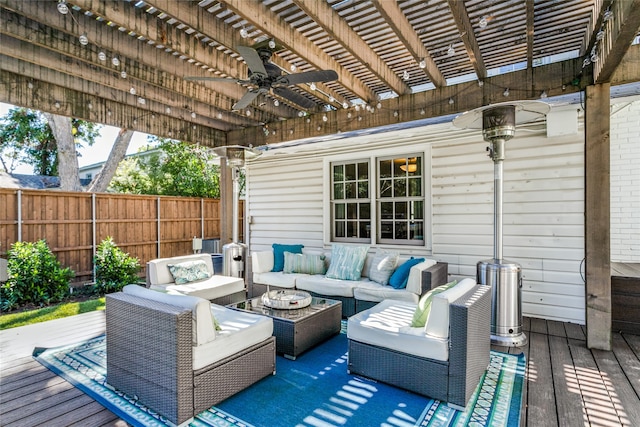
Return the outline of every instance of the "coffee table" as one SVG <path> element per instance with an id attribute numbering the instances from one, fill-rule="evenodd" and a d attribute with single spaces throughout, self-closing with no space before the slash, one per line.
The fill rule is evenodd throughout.
<path id="1" fill-rule="evenodd" d="M 297 309 L 276 309 L 265 306 L 262 302 L 261 296 L 228 305 L 229 308 L 265 315 L 273 318 L 274 334 L 276 338 L 276 352 L 293 361 L 298 355 L 319 343 L 340 332 L 341 324 L 342 302 L 329 299 L 312 297 L 310 305 L 306 307 Z"/>

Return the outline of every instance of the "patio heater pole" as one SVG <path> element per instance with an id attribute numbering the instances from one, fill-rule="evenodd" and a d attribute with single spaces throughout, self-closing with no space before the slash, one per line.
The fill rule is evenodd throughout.
<path id="1" fill-rule="evenodd" d="M 503 164 L 505 157 L 505 143 L 514 136 L 516 123 L 516 110 L 521 113 L 518 122 L 523 123 L 548 112 L 549 106 L 541 102 L 530 101 L 526 102 L 506 103 L 483 107 L 464 114 L 454 119 L 454 125 L 465 128 L 472 128 L 482 126 L 484 140 L 491 144 L 487 149 L 494 164 L 494 224 L 493 259 L 477 262 L 477 283 L 492 287 L 491 343 L 497 345 L 511 347 L 519 347 L 527 344 L 527 338 L 522 329 L 522 303 L 521 299 L 522 277 L 520 264 L 504 260 L 503 255 Z M 480 111 L 482 114 L 480 122 Z"/>

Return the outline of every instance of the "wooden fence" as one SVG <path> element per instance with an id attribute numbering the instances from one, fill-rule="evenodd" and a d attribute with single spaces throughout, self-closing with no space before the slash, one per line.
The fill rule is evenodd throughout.
<path id="1" fill-rule="evenodd" d="M 18 241 L 34 241 L 45 239 L 61 264 L 74 270 L 76 277 L 74 282 L 90 282 L 93 278 L 93 258 L 96 246 L 106 237 L 111 236 L 121 249 L 140 260 L 142 268 L 141 275 L 145 273 L 146 262 L 155 258 L 182 255 L 192 253 L 192 238 L 199 237 L 206 239 L 219 239 L 221 227 L 220 203 L 218 199 L 185 198 L 181 197 L 88 193 L 30 190 L 0 189 L 0 257 L 6 258 L 11 245 Z M 240 239 L 242 240 L 242 215 L 239 216 Z M 242 201 L 239 211 L 243 212 Z"/>

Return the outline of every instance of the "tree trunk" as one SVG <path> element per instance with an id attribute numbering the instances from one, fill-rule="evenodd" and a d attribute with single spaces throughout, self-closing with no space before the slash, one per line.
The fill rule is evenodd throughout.
<path id="1" fill-rule="evenodd" d="M 119 164 L 125 155 L 133 135 L 134 131 L 122 128 L 119 132 L 106 162 L 97 176 L 92 181 L 89 187 L 88 191 L 93 192 L 105 192 L 116 171 Z"/>
<path id="2" fill-rule="evenodd" d="M 47 113 L 43 113 L 47 120 L 56 140 L 58 149 L 58 173 L 60 181 L 60 189 L 66 191 L 82 191 L 79 178 L 79 171 L 76 147 L 72 131 L 72 125 L 71 118 Z"/>

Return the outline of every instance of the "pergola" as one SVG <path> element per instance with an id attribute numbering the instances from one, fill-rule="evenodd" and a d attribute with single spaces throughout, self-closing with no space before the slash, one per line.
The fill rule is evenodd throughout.
<path id="1" fill-rule="evenodd" d="M 609 87 L 640 81 L 640 45 L 632 45 L 640 29 L 640 0 L 200 0 L 109 0 L 0 0 L 0 102 L 2 102 L 213 147 L 238 144 L 254 146 L 372 128 L 456 113 L 497 102 L 550 97 L 585 91 L 586 239 L 588 346 L 609 349 L 611 316 L 609 246 Z M 246 78 L 249 70 L 237 48 L 271 40 L 280 47 L 271 60 L 284 73 L 329 69 L 337 72 L 338 80 L 315 85 L 303 84 L 288 88 L 317 105 L 306 109 L 272 92 L 259 95 L 250 106 L 236 111 L 231 108 L 249 89 L 239 84 L 189 80 L 184 77 L 219 77 Z"/>

